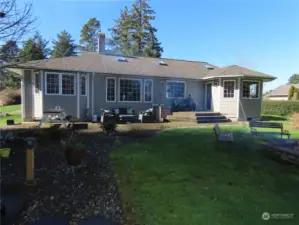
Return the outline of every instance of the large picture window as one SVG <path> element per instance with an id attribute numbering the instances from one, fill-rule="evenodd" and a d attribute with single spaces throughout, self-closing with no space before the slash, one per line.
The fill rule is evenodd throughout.
<path id="1" fill-rule="evenodd" d="M 185 82 L 181 81 L 167 81 L 167 87 L 166 85 L 167 91 L 166 95 L 167 97 L 168 98 L 184 98 L 185 96 Z"/>
<path id="2" fill-rule="evenodd" d="M 46 88 L 46 93 L 49 94 L 59 94 L 59 74 L 52 73 L 48 73 L 47 75 L 46 73 L 46 83 L 47 81 Z"/>
<path id="3" fill-rule="evenodd" d="M 224 93 L 223 97 L 226 98 L 234 98 L 235 82 L 236 81 L 224 81 L 223 86 Z"/>
<path id="4" fill-rule="evenodd" d="M 65 95 L 74 95 L 75 93 L 75 76 L 71 74 L 62 74 L 62 94 Z"/>
<path id="5" fill-rule="evenodd" d="M 119 82 L 119 101 L 126 102 L 126 101 L 131 102 L 141 102 L 141 80 L 139 79 L 120 79 Z"/>
<path id="6" fill-rule="evenodd" d="M 152 102 L 153 98 L 153 81 L 151 80 L 146 80 L 148 79 L 144 80 L 144 102 Z"/>
<path id="7" fill-rule="evenodd" d="M 243 92 L 242 94 L 243 98 L 255 99 L 259 98 L 259 82 L 257 81 L 243 81 Z"/>
<path id="8" fill-rule="evenodd" d="M 106 78 L 106 101 L 109 102 L 115 102 L 116 98 L 116 79 L 114 78 Z"/>
<path id="9" fill-rule="evenodd" d="M 81 93 L 82 96 L 86 96 L 86 88 L 87 84 L 86 86 L 87 82 L 87 78 L 86 75 L 81 75 L 80 87 Z"/>

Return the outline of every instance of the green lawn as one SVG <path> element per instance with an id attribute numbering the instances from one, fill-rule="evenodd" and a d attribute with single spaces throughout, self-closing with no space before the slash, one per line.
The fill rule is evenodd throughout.
<path id="1" fill-rule="evenodd" d="M 15 123 L 16 124 L 21 122 L 21 114 L 19 113 L 16 113 L 12 114 L 8 116 L 4 117 L 0 117 L 0 127 L 3 126 L 7 125 L 6 124 L 6 120 L 13 119 Z"/>
<path id="2" fill-rule="evenodd" d="M 215 138 L 211 128 L 198 128 L 176 129 L 167 130 L 158 136 L 145 141 L 125 146 L 111 153 L 111 159 L 113 169 L 116 173 L 119 189 L 128 220 L 128 224 L 167 225 L 229 225 L 238 224 L 242 225 L 263 224 L 299 224 L 299 170 L 292 166 L 281 164 L 267 158 L 259 152 L 259 148 L 248 134 L 248 126 L 230 126 L 225 128 L 234 132 L 235 142 L 229 147 L 223 144 L 221 149 L 216 148 Z M 263 212 L 278 213 L 294 213 L 296 218 L 287 220 L 276 220 L 264 221 L 260 218 Z M 299 138 L 299 131 L 292 133 L 292 138 Z"/>
<path id="3" fill-rule="evenodd" d="M 11 112 L 19 110 L 21 110 L 21 106 L 20 104 L 18 105 L 14 105 L 4 106 L 0 106 L 0 112 Z"/>

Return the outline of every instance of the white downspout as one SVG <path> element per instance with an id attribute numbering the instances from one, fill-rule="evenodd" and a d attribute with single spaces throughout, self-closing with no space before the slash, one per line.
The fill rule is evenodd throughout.
<path id="1" fill-rule="evenodd" d="M 92 78 L 92 103 L 91 101 L 92 105 L 92 113 L 91 113 L 93 117 L 94 113 L 94 78 L 95 74 L 93 71 Z"/>
<path id="2" fill-rule="evenodd" d="M 21 82 L 21 102 L 22 118 L 22 122 L 24 122 L 25 117 L 26 119 L 25 110 L 25 83 L 24 78 L 25 80 L 24 74 L 24 70 L 22 70 L 21 75 L 22 75 Z"/>
<path id="3" fill-rule="evenodd" d="M 241 85 L 241 79 L 242 78 L 238 77 L 238 82 L 237 97 L 237 105 L 236 109 L 237 107 L 236 117 L 237 121 L 239 120 L 239 116 L 240 102 L 240 95 L 241 91 L 240 93 Z"/>

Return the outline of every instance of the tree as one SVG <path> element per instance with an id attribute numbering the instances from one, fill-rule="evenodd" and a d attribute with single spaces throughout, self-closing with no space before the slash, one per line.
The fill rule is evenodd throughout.
<path id="1" fill-rule="evenodd" d="M 155 33 L 157 32 L 157 29 L 151 25 L 151 21 L 155 19 L 155 11 L 150 8 L 149 4 L 149 0 L 136 0 L 132 7 L 132 13 L 131 20 L 133 33 L 132 35 L 135 42 L 133 45 L 137 51 L 133 53 L 137 55 L 156 57 L 160 57 L 163 50 L 160 46 L 162 44 L 159 43 Z"/>
<path id="2" fill-rule="evenodd" d="M 72 39 L 71 35 L 66 31 L 65 30 L 58 34 L 57 36 L 57 40 L 53 40 L 53 50 L 51 54 L 52 56 L 52 58 L 64 57 L 76 55 L 76 53 L 75 51 L 77 47 L 73 40 Z"/>
<path id="3" fill-rule="evenodd" d="M 131 20 L 131 16 L 127 6 L 122 11 L 121 9 L 120 18 L 115 20 L 115 24 L 113 28 L 111 29 L 112 33 L 112 40 L 114 41 L 115 45 L 115 52 L 120 54 L 127 55 L 133 55 L 135 54 L 131 51 L 132 45 L 132 37 L 130 33 L 131 27 L 132 27 Z"/>
<path id="4" fill-rule="evenodd" d="M 288 83 L 291 84 L 299 84 L 299 74 L 294 74 L 289 78 Z"/>
<path id="5" fill-rule="evenodd" d="M 48 43 L 49 42 L 42 38 L 42 36 L 38 33 L 36 33 L 33 37 L 24 42 L 23 47 L 19 55 L 19 58 L 23 61 L 28 61 L 35 60 L 46 59 L 48 56 L 50 52 L 50 49 L 47 47 Z"/>
<path id="6" fill-rule="evenodd" d="M 0 49 L 0 60 L 2 60 L 6 62 L 12 62 L 17 60 L 17 56 L 19 52 L 19 48 L 16 41 L 12 40 L 8 40 Z"/>
<path id="7" fill-rule="evenodd" d="M 140 56 L 161 57 L 161 53 L 164 51 L 161 45 L 156 36 L 157 29 L 151 25 L 151 21 L 155 19 L 155 11 L 151 9 L 148 3 L 148 0 L 138 0 L 132 5 L 132 9 L 130 12 L 127 7 L 122 11 L 119 19 L 115 20 L 115 24 L 116 23 L 112 29 L 112 37 L 116 44 L 119 51 L 125 55 Z"/>
<path id="8" fill-rule="evenodd" d="M 100 21 L 99 21 L 95 18 L 91 18 L 88 22 L 88 23 L 83 26 L 81 30 L 80 49 L 84 51 L 97 51 L 98 47 L 98 32 L 102 31 L 101 30 Z"/>
<path id="9" fill-rule="evenodd" d="M 17 56 L 19 52 L 19 49 L 17 44 L 16 41 L 12 40 L 8 40 L 0 49 L 0 64 L 5 65 L 5 63 L 14 62 L 18 60 Z M 16 73 L 9 71 L 4 68 L 2 68 L 0 72 L 1 80 L 1 82 L 6 89 L 7 87 L 16 89 L 20 87 L 20 76 Z"/>
<path id="10" fill-rule="evenodd" d="M 15 41 L 22 37 L 23 35 L 33 29 L 33 25 L 36 19 L 36 18 L 32 16 L 32 4 L 30 3 L 24 3 L 24 6 L 21 8 L 17 6 L 16 0 L 1 0 L 0 5 L 0 40 L 13 40 Z"/>
<path id="11" fill-rule="evenodd" d="M 292 85 L 289 90 L 288 96 L 288 100 L 292 100 L 293 97 L 296 90 L 295 86 Z"/>
<path id="12" fill-rule="evenodd" d="M 294 93 L 294 100 L 299 100 L 299 88 L 297 88 Z"/>

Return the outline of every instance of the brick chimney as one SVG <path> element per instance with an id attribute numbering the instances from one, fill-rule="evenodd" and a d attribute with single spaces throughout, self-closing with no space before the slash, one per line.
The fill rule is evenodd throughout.
<path id="1" fill-rule="evenodd" d="M 98 35 L 98 41 L 99 53 L 104 53 L 105 51 L 105 33 L 103 32 L 99 32 Z"/>

